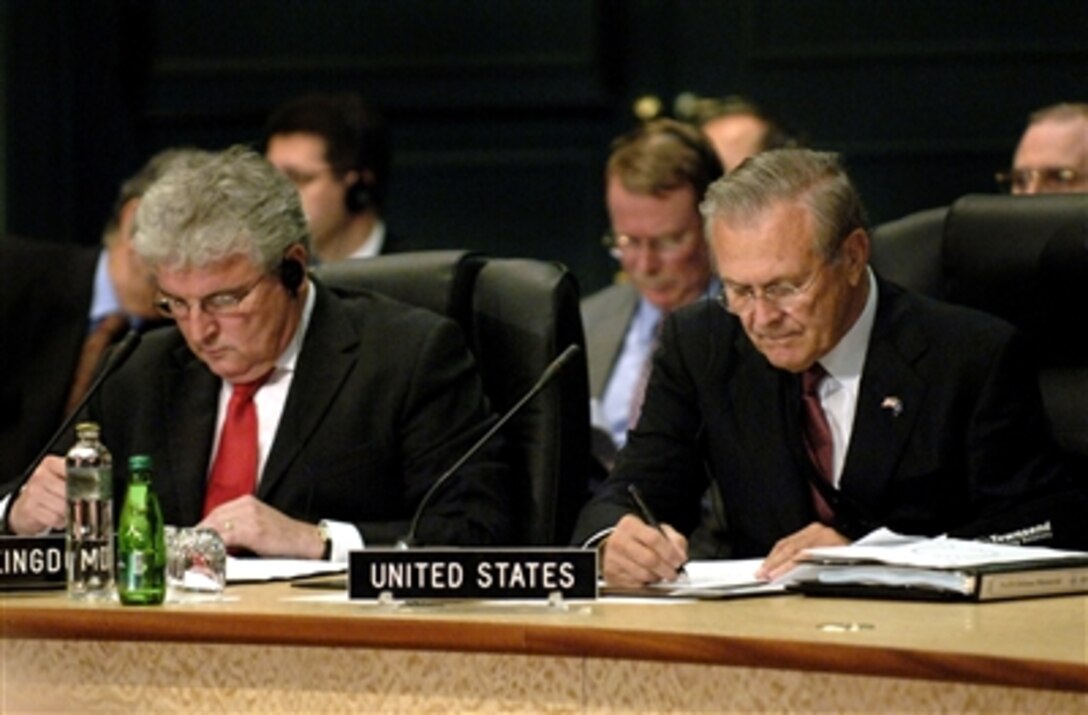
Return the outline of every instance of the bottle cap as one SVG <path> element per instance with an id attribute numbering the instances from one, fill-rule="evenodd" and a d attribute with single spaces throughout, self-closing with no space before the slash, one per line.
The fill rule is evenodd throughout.
<path id="1" fill-rule="evenodd" d="M 78 423 L 76 426 L 76 430 L 77 434 L 88 432 L 92 432 L 96 434 L 100 431 L 100 427 L 98 423 L 93 421 L 84 421 Z"/>
<path id="2" fill-rule="evenodd" d="M 148 455 L 139 454 L 130 456 L 129 461 L 129 469 L 133 471 L 138 470 L 150 470 L 152 465 L 151 457 Z"/>

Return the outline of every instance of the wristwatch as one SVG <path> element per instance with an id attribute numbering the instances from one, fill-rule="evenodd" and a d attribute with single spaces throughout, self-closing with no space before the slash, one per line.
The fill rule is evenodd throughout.
<path id="1" fill-rule="evenodd" d="M 317 527 L 318 535 L 323 544 L 323 549 L 321 559 L 326 560 L 330 560 L 332 549 L 332 541 L 327 522 L 323 520 L 318 522 Z"/>

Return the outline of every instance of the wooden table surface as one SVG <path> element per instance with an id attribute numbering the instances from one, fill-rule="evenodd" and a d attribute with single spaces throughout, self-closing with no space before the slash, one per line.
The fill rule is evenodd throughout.
<path id="1" fill-rule="evenodd" d="M 200 642 L 591 657 L 755 667 L 1088 692 L 1088 597 L 1066 597 L 974 604 L 807 598 L 794 595 L 697 602 L 650 602 L 609 599 L 592 602 L 572 602 L 555 609 L 540 603 L 458 602 L 418 605 L 348 602 L 341 594 L 274 583 L 228 587 L 223 601 L 143 607 L 68 602 L 63 592 L 0 594 L 0 633 L 5 639 Z"/>

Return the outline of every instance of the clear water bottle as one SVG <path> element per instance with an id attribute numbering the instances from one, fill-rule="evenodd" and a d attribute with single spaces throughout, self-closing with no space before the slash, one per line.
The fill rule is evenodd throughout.
<path id="1" fill-rule="evenodd" d="M 163 603 L 166 589 L 165 576 L 167 557 L 161 508 L 152 487 L 152 462 L 148 455 L 132 455 L 129 460 L 129 480 L 120 516 L 117 537 L 118 542 L 117 587 L 120 600 L 124 605 L 146 605 Z"/>
<path id="2" fill-rule="evenodd" d="M 67 523 L 66 538 L 66 552 L 67 590 L 70 598 L 82 600 L 112 600 L 114 566 L 112 492 L 112 457 L 100 440 L 98 423 L 84 422 L 76 426 L 77 442 L 66 455 Z"/>

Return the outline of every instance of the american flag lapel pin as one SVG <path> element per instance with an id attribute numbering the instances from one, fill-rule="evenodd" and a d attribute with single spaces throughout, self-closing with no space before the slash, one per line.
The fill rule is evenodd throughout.
<path id="1" fill-rule="evenodd" d="M 886 396 L 881 403 L 881 409 L 891 410 L 893 417 L 899 417 L 903 410 L 902 400 L 896 396 Z"/>

